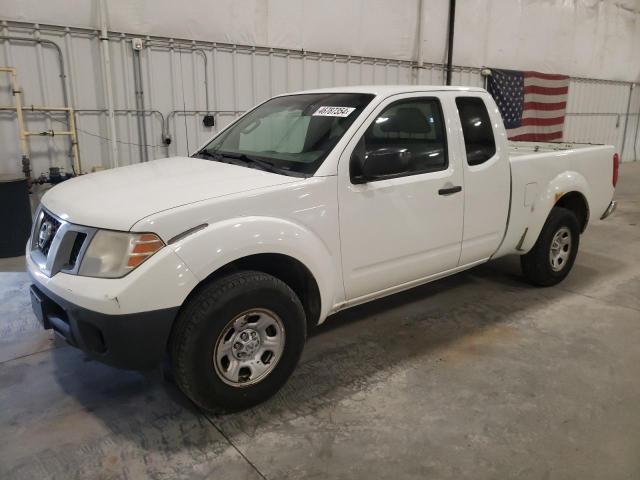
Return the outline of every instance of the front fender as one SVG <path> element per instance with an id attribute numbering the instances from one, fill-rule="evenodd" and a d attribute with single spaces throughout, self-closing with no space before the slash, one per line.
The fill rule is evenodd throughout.
<path id="1" fill-rule="evenodd" d="M 536 198 L 528 224 L 528 231 L 526 236 L 519 249 L 522 251 L 528 252 L 534 245 L 537 240 L 551 210 L 561 197 L 566 194 L 572 192 L 579 192 L 587 199 L 591 198 L 591 192 L 587 181 L 584 176 L 575 171 L 565 171 L 558 175 L 548 183 L 547 188 L 542 190 L 540 194 Z"/>
<path id="2" fill-rule="evenodd" d="M 220 221 L 194 233 L 171 245 L 199 281 L 203 280 L 222 267 L 234 261 L 251 255 L 267 253 L 287 255 L 301 262 L 307 267 L 317 282 L 321 298 L 321 319 L 327 316 L 336 299 L 335 281 L 336 275 L 333 258 L 324 242 L 314 233 L 303 226 L 288 220 L 270 217 L 254 216 L 247 216 Z"/>

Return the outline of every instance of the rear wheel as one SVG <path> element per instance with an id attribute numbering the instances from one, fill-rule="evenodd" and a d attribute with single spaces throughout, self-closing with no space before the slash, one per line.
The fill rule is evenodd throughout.
<path id="1" fill-rule="evenodd" d="M 211 411 L 220 409 L 235 410 L 247 408 L 265 400 L 281 388 L 294 370 L 303 349 L 306 335 L 306 319 L 300 300 L 286 284 L 274 277 L 261 272 L 243 271 L 224 277 L 205 286 L 190 299 L 179 315 L 170 340 L 170 351 L 176 382 L 184 393 L 201 408 Z"/>
<path id="2" fill-rule="evenodd" d="M 578 251 L 580 230 L 578 221 L 574 213 L 567 209 L 559 207 L 553 207 L 535 244 L 529 252 L 521 257 L 521 265 L 524 275 L 530 283 L 540 286 L 552 286 L 562 281 L 569 273 L 574 263 Z"/>

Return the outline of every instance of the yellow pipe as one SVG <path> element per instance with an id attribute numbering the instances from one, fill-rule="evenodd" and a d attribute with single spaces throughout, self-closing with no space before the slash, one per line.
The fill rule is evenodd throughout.
<path id="1" fill-rule="evenodd" d="M 15 67 L 0 67 L 0 72 L 5 72 L 11 74 L 11 81 L 12 91 L 16 99 L 16 106 L 0 106 L 0 110 L 15 110 L 17 118 L 20 138 L 21 151 L 23 158 L 29 158 L 27 137 L 32 136 L 63 135 L 71 137 L 73 167 L 76 174 L 81 174 L 81 166 L 79 158 L 77 135 L 77 131 L 75 123 L 75 116 L 73 108 L 69 107 L 56 107 L 38 106 L 32 105 L 25 109 L 33 111 L 58 112 L 66 112 L 69 120 L 69 131 L 33 132 L 25 130 L 21 92 L 17 87 L 17 71 Z M 31 174 L 26 172 L 24 173 L 28 176 Z"/>
<path id="2" fill-rule="evenodd" d="M 78 146 L 77 137 L 77 132 L 75 122 L 75 115 L 74 110 L 70 108 L 68 112 L 69 118 L 69 123 L 70 129 L 72 133 L 71 137 L 72 147 L 73 162 L 74 166 L 75 174 L 78 175 L 82 174 L 81 170 L 81 166 L 79 158 Z"/>
<path id="3" fill-rule="evenodd" d="M 61 131 L 45 130 L 43 131 L 38 132 L 30 131 L 24 131 L 25 135 L 30 136 L 52 136 L 65 135 L 69 135 L 73 136 L 75 132 L 71 131 Z"/>
<path id="4" fill-rule="evenodd" d="M 34 105 L 30 106 L 23 107 L 23 110 L 42 111 L 70 111 L 73 109 L 70 107 L 58 107 L 36 106 L 32 106 Z"/>
<path id="5" fill-rule="evenodd" d="M 21 150 L 23 158 L 28 158 L 29 156 L 27 137 L 25 134 L 24 119 L 22 109 L 22 101 L 21 92 L 17 85 L 17 80 L 16 69 L 11 67 L 5 67 L 4 71 L 9 72 L 11 76 L 12 90 L 15 97 L 16 105 L 16 113 L 19 131 Z"/>

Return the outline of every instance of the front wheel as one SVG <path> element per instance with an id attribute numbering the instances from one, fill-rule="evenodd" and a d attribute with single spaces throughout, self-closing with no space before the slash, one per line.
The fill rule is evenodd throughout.
<path id="1" fill-rule="evenodd" d="M 243 271 L 219 279 L 205 286 L 187 302 L 176 321 L 170 341 L 170 353 L 176 382 L 183 392 L 200 407 L 208 411 L 244 409 L 266 400 L 283 386 L 295 368 L 302 352 L 306 335 L 306 319 L 300 300 L 286 284 L 274 277 L 261 272 Z"/>
<path id="2" fill-rule="evenodd" d="M 562 281 L 569 273 L 574 263 L 579 246 L 580 232 L 578 221 L 574 213 L 567 209 L 555 206 L 551 211 L 535 244 L 529 252 L 521 257 L 521 265 L 525 278 L 531 283 L 538 286 L 552 286 Z"/>

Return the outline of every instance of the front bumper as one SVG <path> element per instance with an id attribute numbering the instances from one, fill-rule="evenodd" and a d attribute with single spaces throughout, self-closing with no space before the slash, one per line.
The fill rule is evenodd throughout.
<path id="1" fill-rule="evenodd" d="M 70 344 L 83 350 L 89 357 L 119 368 L 143 370 L 153 367 L 159 363 L 165 352 L 173 321 L 181 305 L 198 282 L 190 270 L 170 247 L 165 247 L 123 278 L 113 279 L 86 277 L 67 273 L 63 270 L 49 277 L 32 257 L 29 247 L 26 253 L 26 265 L 33 284 L 31 291 L 34 311 L 45 328 L 51 328 L 66 339 Z"/>
<path id="2" fill-rule="evenodd" d="M 64 338 L 71 345 L 84 351 L 89 357 L 118 368 L 141 370 L 150 369 L 157 365 L 163 357 L 173 322 L 179 307 L 136 313 L 113 315 L 93 311 L 71 303 L 38 284 L 32 285 L 30 291 L 33 310 L 45 329 L 52 329 Z"/>

